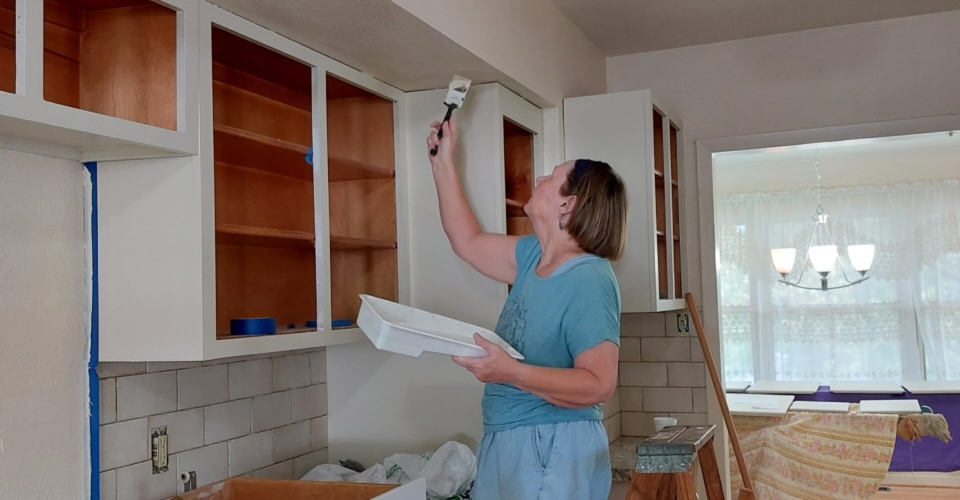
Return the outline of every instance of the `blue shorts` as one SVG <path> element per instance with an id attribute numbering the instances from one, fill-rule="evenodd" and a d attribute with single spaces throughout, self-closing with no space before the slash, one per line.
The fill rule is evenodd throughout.
<path id="1" fill-rule="evenodd" d="M 600 421 L 589 420 L 568 423 L 550 424 L 516 428 L 484 435 L 478 447 L 478 472 L 471 496 L 471 500 L 608 500 L 612 479 L 607 435 Z"/>

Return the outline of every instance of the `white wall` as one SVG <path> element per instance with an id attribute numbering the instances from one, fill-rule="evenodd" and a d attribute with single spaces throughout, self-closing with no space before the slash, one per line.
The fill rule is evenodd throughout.
<path id="1" fill-rule="evenodd" d="M 32 498 L 80 499 L 88 497 L 89 482 L 87 351 L 84 206 L 83 181 L 85 173 L 81 165 L 76 162 L 0 150 L 0 499 Z"/>
<path id="2" fill-rule="evenodd" d="M 695 140 L 954 114 L 959 114 L 960 62 L 954 47 L 960 46 L 960 11 L 884 21 L 610 58 L 607 62 L 608 91 L 613 92 L 650 88 L 656 100 L 677 112 L 685 128 L 686 165 L 684 206 L 688 289 L 697 294 L 701 290 L 697 177 Z"/>
<path id="3" fill-rule="evenodd" d="M 416 359 L 379 352 L 366 342 L 359 344 L 328 347 L 329 413 L 329 447 L 331 459 L 353 458 L 368 466 L 396 452 L 417 453 L 434 450 L 448 440 L 459 440 L 474 449 L 482 434 L 481 400 L 483 387 L 470 373 L 455 364 L 446 356 L 426 354 Z M 490 329 L 494 328 L 504 300 L 503 286 L 479 274 L 454 254 L 441 227 L 436 190 L 427 156 L 425 141 L 430 123 L 438 119 L 435 104 L 443 101 L 446 90 L 411 93 L 406 99 L 409 188 L 409 235 L 411 263 L 411 305 Z M 458 135 L 457 165 L 464 191 L 482 227 L 490 232 L 497 229 L 497 216 L 502 216 L 502 176 L 496 175 L 500 118 L 496 84 L 472 87 L 463 109 L 457 111 Z"/>

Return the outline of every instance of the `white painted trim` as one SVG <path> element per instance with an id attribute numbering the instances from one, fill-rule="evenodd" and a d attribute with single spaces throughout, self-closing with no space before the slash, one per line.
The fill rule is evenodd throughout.
<path id="1" fill-rule="evenodd" d="M 410 248 L 411 244 L 410 227 L 409 221 L 412 216 L 409 206 L 409 168 L 407 152 L 406 124 L 408 123 L 406 114 L 405 93 L 394 104 L 395 190 L 397 230 L 398 288 L 398 299 L 401 304 L 410 305 L 412 300 L 411 256 Z"/>
<path id="2" fill-rule="evenodd" d="M 718 275 L 714 195 L 714 177 L 712 155 L 717 153 L 858 139 L 918 134 L 960 129 L 960 115 L 946 115 L 942 116 L 860 124 L 722 138 L 696 140 L 701 244 L 700 252 L 702 281 L 702 317 L 711 350 L 719 355 L 718 370 L 722 380 L 724 371 L 720 336 Z M 728 440 L 726 428 L 719 429 L 718 465 L 723 474 L 725 488 L 729 489 Z M 718 402 L 712 392 L 708 390 L 708 421 L 721 423 L 722 419 Z"/>
<path id="3" fill-rule="evenodd" d="M 43 2 L 32 0 L 17 0 L 16 7 L 17 32 L 16 37 L 16 94 L 32 100 L 42 100 L 43 96 Z"/>
<path id="4" fill-rule="evenodd" d="M 73 148 L 35 141 L 16 137 L 4 136 L 0 136 L 0 149 L 15 151 L 31 154 L 60 158 L 77 161 L 82 161 L 82 156 L 79 151 Z"/>

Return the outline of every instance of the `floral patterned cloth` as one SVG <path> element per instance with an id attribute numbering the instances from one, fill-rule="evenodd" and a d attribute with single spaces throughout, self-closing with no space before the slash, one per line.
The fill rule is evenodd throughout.
<path id="1" fill-rule="evenodd" d="M 759 500 L 788 499 L 818 500 L 865 499 L 873 497 L 887 473 L 893 453 L 897 432 L 898 415 L 789 412 L 783 417 L 758 417 L 736 416 L 734 421 L 756 496 Z M 730 458 L 732 491 L 736 493 L 742 486 L 742 479 L 731 447 Z"/>

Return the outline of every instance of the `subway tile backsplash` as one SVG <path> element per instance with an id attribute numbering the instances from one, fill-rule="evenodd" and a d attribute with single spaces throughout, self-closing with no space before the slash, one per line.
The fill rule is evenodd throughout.
<path id="1" fill-rule="evenodd" d="M 230 477 L 243 476 L 297 479 L 314 467 L 327 461 L 327 418 L 326 351 L 320 349 L 208 362 L 120 363 L 101 363 L 99 367 L 101 412 L 100 478 L 102 499 L 161 500 L 182 492 L 183 487 L 176 478 L 179 472 L 196 471 L 198 486 L 219 482 Z M 150 428 L 167 427 L 169 453 L 169 472 L 153 475 L 150 459 Z"/>

